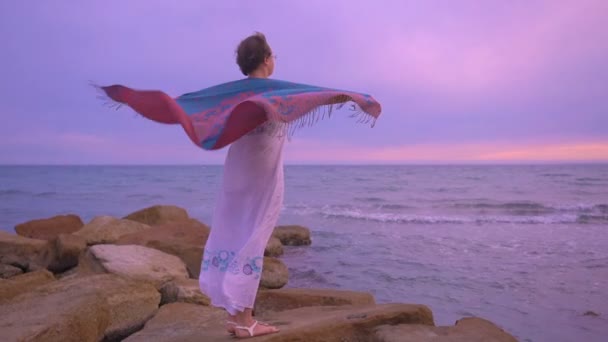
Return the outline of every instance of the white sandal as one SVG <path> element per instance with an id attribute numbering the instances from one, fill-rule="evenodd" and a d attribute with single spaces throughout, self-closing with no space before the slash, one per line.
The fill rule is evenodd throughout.
<path id="1" fill-rule="evenodd" d="M 270 326 L 269 324 L 265 323 L 259 322 L 255 319 L 253 323 L 250 327 L 244 326 L 235 326 L 235 329 L 247 330 L 249 337 L 259 336 L 266 335 L 279 332 L 279 330 L 275 327 L 274 326 L 275 330 L 270 332 L 262 333 L 255 335 L 254 332 L 255 327 L 259 324 L 261 325 Z M 246 337 L 240 337 L 236 336 L 239 338 L 248 338 Z"/>

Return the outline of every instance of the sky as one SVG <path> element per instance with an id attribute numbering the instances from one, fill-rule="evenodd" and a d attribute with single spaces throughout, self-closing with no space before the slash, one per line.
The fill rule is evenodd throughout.
<path id="1" fill-rule="evenodd" d="M 297 132 L 285 146 L 285 161 L 289 164 L 343 164 L 608 162 L 608 0 L 484 0 L 354 1 L 330 0 L 257 1 L 141 0 L 139 1 L 1 1 L 0 6 L 0 118 L 0 164 L 222 164 L 227 150 L 205 151 L 193 145 L 179 126 L 159 124 L 142 118 L 127 107 L 116 111 L 103 106 L 88 81 L 100 84 L 122 84 L 139 89 L 158 89 L 175 96 L 244 77 L 235 62 L 235 49 L 240 40 L 257 31 L 264 33 L 278 58 L 273 78 L 368 93 L 381 103 L 383 112 L 373 128 L 350 119 L 346 110 Z"/>

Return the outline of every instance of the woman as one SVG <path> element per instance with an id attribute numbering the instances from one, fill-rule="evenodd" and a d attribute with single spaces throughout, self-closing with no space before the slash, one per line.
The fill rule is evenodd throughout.
<path id="1" fill-rule="evenodd" d="M 252 310 L 260 282 L 264 251 L 277 221 L 282 204 L 284 191 L 282 150 L 285 140 L 285 134 L 267 134 L 272 128 L 270 124 L 265 124 L 261 128 L 240 138 L 230 145 L 224 166 L 223 178 L 211 226 L 211 232 L 205 246 L 203 260 L 199 280 L 201 291 L 209 297 L 212 305 L 224 308 L 228 314 L 228 331 L 233 333 L 238 337 L 250 337 L 279 332 L 276 327 L 260 323 L 253 319 Z M 273 73 L 275 58 L 263 34 L 258 33 L 243 40 L 237 48 L 237 62 L 243 74 L 251 78 L 267 78 Z"/>
<path id="2" fill-rule="evenodd" d="M 238 337 L 250 337 L 278 332 L 278 328 L 253 320 L 252 311 L 261 276 L 264 250 L 279 216 L 283 198 L 283 167 L 282 150 L 286 135 L 296 129 L 330 115 L 335 106 L 339 107 L 348 102 L 353 102 L 354 116 L 361 122 L 375 122 L 381 111 L 381 105 L 367 94 L 270 79 L 274 69 L 275 58 L 264 36 L 258 33 L 243 40 L 237 48 L 237 63 L 246 78 L 217 85 L 173 98 L 160 90 L 137 90 L 119 84 L 97 87 L 110 106 L 117 107 L 127 105 L 146 118 L 164 124 L 179 124 L 195 146 L 210 151 L 230 146 L 226 159 L 222 183 L 212 221 L 211 232 L 205 247 L 199 279 L 201 291 L 210 297 L 212 305 L 224 308 L 228 313 L 228 330 Z"/>

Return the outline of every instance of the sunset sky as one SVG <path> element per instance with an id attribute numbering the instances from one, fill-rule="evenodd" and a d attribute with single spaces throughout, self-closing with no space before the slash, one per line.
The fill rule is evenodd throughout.
<path id="1" fill-rule="evenodd" d="M 340 0 L 272 1 L 66 1 L 1 1 L 0 6 L 0 98 L 2 123 L 0 127 L 0 164 L 220 164 L 227 149 L 208 153 L 192 144 L 179 126 L 168 126 L 145 120 L 126 107 L 116 112 L 103 106 L 88 83 L 123 84 L 140 89 L 160 89 L 174 96 L 243 77 L 235 64 L 234 51 L 238 41 L 257 30 L 265 34 L 278 58 L 273 78 L 369 93 L 381 103 L 384 111 L 373 129 L 346 117 L 346 111 L 297 132 L 285 148 L 286 163 L 474 163 L 590 161 L 608 162 L 608 0 L 422 1 L 344 1 Z"/>

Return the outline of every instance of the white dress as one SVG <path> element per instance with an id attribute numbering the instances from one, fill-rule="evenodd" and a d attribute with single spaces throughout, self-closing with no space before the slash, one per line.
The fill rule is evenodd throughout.
<path id="1" fill-rule="evenodd" d="M 265 134 L 263 125 L 261 129 L 244 136 L 231 144 L 225 162 L 222 181 L 213 215 L 210 234 L 205 246 L 199 279 L 200 290 L 210 298 L 211 305 L 224 308 L 232 315 L 247 308 L 253 308 L 260 281 L 263 264 L 264 250 L 277 222 L 283 201 L 284 187 L 283 157 L 282 152 L 286 134 Z"/>

